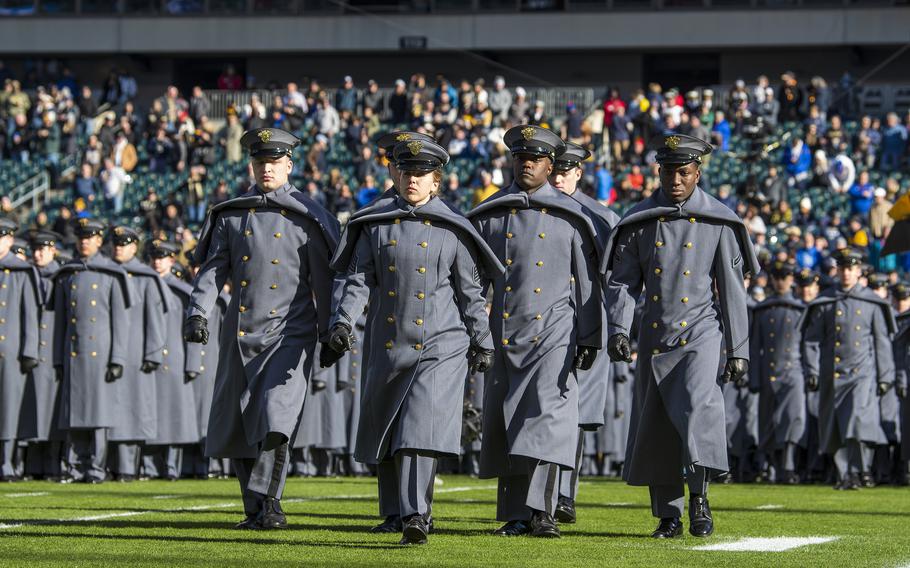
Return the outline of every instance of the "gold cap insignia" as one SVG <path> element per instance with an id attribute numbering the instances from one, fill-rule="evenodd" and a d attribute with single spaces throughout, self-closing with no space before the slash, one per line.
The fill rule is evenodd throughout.
<path id="1" fill-rule="evenodd" d="M 411 134 L 407 133 L 401 133 L 395 136 L 395 138 L 397 142 L 403 142 L 411 139 Z"/>
<path id="2" fill-rule="evenodd" d="M 89 219 L 87 218 L 81 218 L 79 221 L 79 223 L 81 227 L 85 227 L 88 225 Z"/>
<path id="3" fill-rule="evenodd" d="M 417 156 L 420 152 L 423 146 L 423 144 L 419 141 L 412 141 L 407 144 L 407 146 L 413 156 Z"/>
<path id="4" fill-rule="evenodd" d="M 675 150 L 679 147 L 681 140 L 678 136 L 668 136 L 665 140 L 665 144 L 670 150 Z"/>
<path id="5" fill-rule="evenodd" d="M 158 247 L 161 245 L 161 241 L 159 239 L 155 239 L 152 244 L 154 245 L 152 246 Z"/>
<path id="6" fill-rule="evenodd" d="M 535 133 L 535 129 L 529 126 L 521 130 L 521 134 L 525 140 L 530 140 L 534 137 Z"/>
<path id="7" fill-rule="evenodd" d="M 121 236 L 122 235 L 126 232 L 125 231 L 122 227 L 116 227 L 114 230 L 115 235 Z"/>
<path id="8" fill-rule="evenodd" d="M 257 134 L 260 139 L 263 143 L 267 143 L 271 140 L 272 134 L 269 130 L 262 130 Z"/>

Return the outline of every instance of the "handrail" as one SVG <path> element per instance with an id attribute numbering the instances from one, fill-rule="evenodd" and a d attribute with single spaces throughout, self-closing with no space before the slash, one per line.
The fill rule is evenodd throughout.
<path id="1" fill-rule="evenodd" d="M 49 192 L 50 188 L 50 177 L 46 170 L 42 171 L 28 179 L 11 190 L 9 195 L 13 209 L 21 206 L 28 201 L 32 200 L 32 209 L 37 209 L 39 204 L 39 198 L 43 198 L 43 202 L 47 203 L 50 198 Z"/>

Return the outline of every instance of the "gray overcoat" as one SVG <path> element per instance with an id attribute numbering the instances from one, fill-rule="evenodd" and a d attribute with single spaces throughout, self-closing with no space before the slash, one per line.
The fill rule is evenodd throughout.
<path id="1" fill-rule="evenodd" d="M 213 317 L 207 319 L 210 341 L 201 347 L 200 354 L 202 358 L 202 364 L 200 368 L 200 374 L 192 383 L 196 406 L 197 421 L 200 438 L 206 438 L 215 385 L 216 373 L 217 369 L 222 326 L 226 310 L 230 304 L 231 296 L 225 292 L 221 292 L 218 297 Z"/>
<path id="2" fill-rule="evenodd" d="M 254 186 L 247 194 L 212 207 L 205 221 L 194 257 L 202 264 L 195 280 L 188 316 L 212 317 L 223 286 L 230 278 L 232 295 L 222 326 L 219 360 L 206 440 L 206 455 L 211 457 L 256 458 L 259 446 L 269 432 L 279 432 L 291 440 L 301 416 L 317 340 L 327 328 L 330 319 L 333 271 L 327 266 L 338 240 L 337 222 L 326 210 L 289 184 L 267 194 Z"/>
<path id="3" fill-rule="evenodd" d="M 493 279 L 493 302 L 490 318 L 491 329 L 498 351 L 493 368 L 486 373 L 480 477 L 486 478 L 519 474 L 513 467 L 511 456 L 531 458 L 574 469 L 579 420 L 578 386 L 573 364 L 577 345 L 601 349 L 603 309 L 596 242 L 597 232 L 589 215 L 578 202 L 546 183 L 529 194 L 515 184 L 493 195 L 467 214 L 484 239 L 506 266 L 506 273 Z"/>
<path id="4" fill-rule="evenodd" d="M 898 330 L 893 339 L 893 343 L 896 372 L 896 387 L 902 387 L 907 388 L 910 383 L 907 378 L 910 371 L 910 330 L 910 310 L 897 315 L 897 326 Z M 901 459 L 910 461 L 910 398 L 906 398 L 901 401 L 901 414 L 900 418 L 901 430 Z"/>
<path id="5" fill-rule="evenodd" d="M 613 270 L 608 286 L 610 335 L 630 332 L 637 298 L 643 293 L 647 296 L 639 332 L 635 395 L 623 478 L 632 485 L 675 485 L 683 482 L 683 468 L 694 464 L 725 472 L 728 468 L 723 395 L 718 375 L 726 357 L 749 359 L 748 314 L 743 272 L 757 273 L 758 264 L 742 220 L 698 187 L 685 203 L 674 204 L 659 191 L 634 207 L 622 218 L 606 249 L 607 268 Z"/>
<path id="6" fill-rule="evenodd" d="M 346 271 L 342 297 L 332 321 L 345 323 L 353 328 L 369 300 L 370 309 L 365 336 L 365 359 L 361 411 L 355 458 L 362 463 L 376 463 L 402 449 L 416 449 L 451 455 L 459 455 L 464 381 L 467 371 L 469 345 L 492 348 L 480 273 L 494 275 L 503 268 L 468 221 L 436 196 L 417 208 L 400 198 L 382 199 L 350 219 L 332 265 L 338 271 Z"/>
<path id="7" fill-rule="evenodd" d="M 848 291 L 827 289 L 807 307 L 802 321 L 805 373 L 819 377 L 819 448 L 823 453 L 833 453 L 850 439 L 879 444 L 887 443 L 881 425 L 878 397 L 876 393 L 878 382 L 893 383 L 895 369 L 890 336 L 895 329 L 892 311 L 889 304 L 867 289 L 858 285 Z"/>
<path id="8" fill-rule="evenodd" d="M 897 393 L 897 389 L 892 388 L 879 398 L 879 404 L 882 429 L 889 444 L 900 444 L 902 439 L 901 432 L 901 402 Z M 892 309 L 892 314 L 895 318 L 897 332 L 901 332 L 901 328 L 897 321 L 896 312 Z M 897 370 L 897 355 L 894 351 L 894 347 L 892 342 L 892 351 L 895 356 L 895 367 Z M 895 375 L 895 385 L 898 379 Z"/>
<path id="9" fill-rule="evenodd" d="M 38 360 L 39 354 L 39 331 L 40 303 L 44 300 L 38 273 L 32 265 L 20 259 L 10 252 L 0 262 L 0 440 L 15 440 L 19 435 L 19 423 L 26 387 L 26 376 L 20 371 L 20 358 L 27 357 Z"/>

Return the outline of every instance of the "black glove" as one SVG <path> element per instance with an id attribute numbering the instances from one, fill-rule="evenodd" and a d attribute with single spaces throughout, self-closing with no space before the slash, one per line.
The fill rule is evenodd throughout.
<path id="1" fill-rule="evenodd" d="M 184 375 L 184 383 L 187 384 L 191 382 L 196 379 L 199 375 L 199 373 L 197 372 L 191 371 L 187 371 Z"/>
<path id="2" fill-rule="evenodd" d="M 20 371 L 23 375 L 27 375 L 29 373 L 35 368 L 37 367 L 39 363 L 37 359 L 30 357 L 20 357 Z"/>
<path id="3" fill-rule="evenodd" d="M 621 333 L 612 335 L 608 340 L 608 353 L 612 361 L 617 362 L 621 361 L 628 363 L 632 363 L 632 350 L 629 336 L 625 334 Z"/>
<path id="4" fill-rule="evenodd" d="M 334 349 L 327 343 L 322 343 L 320 351 L 320 368 L 328 368 L 332 366 L 344 356 L 344 352 L 339 352 Z"/>
<path id="5" fill-rule="evenodd" d="M 624 415 L 624 411 L 622 410 L 616 410 L 614 413 L 614 417 L 615 419 L 619 419 L 623 417 Z"/>
<path id="6" fill-rule="evenodd" d="M 207 344 L 209 336 L 206 318 L 200 315 L 194 315 L 186 319 L 184 323 L 183 330 L 184 338 L 187 342 Z"/>
<path id="7" fill-rule="evenodd" d="M 588 370 L 592 367 L 597 356 L 598 350 L 594 347 L 578 345 L 576 348 L 576 353 L 573 365 L 575 370 Z"/>
<path id="8" fill-rule="evenodd" d="M 619 384 L 623 384 L 627 382 L 628 378 L 625 374 L 622 373 L 614 375 L 614 381 Z"/>
<path id="9" fill-rule="evenodd" d="M 884 382 L 879 382 L 877 386 L 877 393 L 879 397 L 883 396 L 894 386 L 890 383 Z"/>
<path id="10" fill-rule="evenodd" d="M 313 393 L 317 393 L 326 389 L 327 385 L 326 381 L 318 379 L 311 379 L 311 389 Z"/>
<path id="11" fill-rule="evenodd" d="M 735 386 L 740 389 L 746 388 L 749 384 L 749 379 L 748 374 L 744 374 L 744 375 L 738 378 L 735 382 Z"/>
<path id="12" fill-rule="evenodd" d="M 120 364 L 111 363 L 108 365 L 107 372 L 105 378 L 105 382 L 111 383 L 121 378 L 123 373 L 123 368 Z"/>
<path id="13" fill-rule="evenodd" d="M 352 349 L 355 341 L 351 327 L 344 323 L 336 323 L 331 330 L 328 342 L 329 347 L 339 353 L 343 353 Z"/>
<path id="14" fill-rule="evenodd" d="M 351 384 L 349 382 L 343 381 L 336 381 L 336 392 L 342 392 L 350 388 Z"/>
<path id="15" fill-rule="evenodd" d="M 809 375 L 806 380 L 806 386 L 807 390 L 811 392 L 815 392 L 819 390 L 819 379 L 817 375 Z"/>
<path id="16" fill-rule="evenodd" d="M 160 364 L 156 362 L 150 361 L 143 361 L 141 368 L 141 372 L 148 374 L 152 373 L 159 368 Z"/>
<path id="17" fill-rule="evenodd" d="M 469 370 L 471 374 L 486 372 L 488 370 L 492 367 L 494 358 L 494 350 L 477 347 L 472 345 L 469 351 Z"/>
<path id="18" fill-rule="evenodd" d="M 63 378 L 64 374 L 64 368 L 62 365 L 58 365 L 54 367 L 55 373 L 55 379 L 57 382 L 61 382 Z"/>
<path id="19" fill-rule="evenodd" d="M 721 379 L 723 383 L 729 383 L 732 381 L 739 381 L 748 371 L 749 365 L 748 360 L 740 358 L 731 358 L 727 360 Z"/>
<path id="20" fill-rule="evenodd" d="M 900 399 L 906 399 L 908 396 L 908 387 L 906 386 L 899 386 L 896 390 L 897 394 Z"/>

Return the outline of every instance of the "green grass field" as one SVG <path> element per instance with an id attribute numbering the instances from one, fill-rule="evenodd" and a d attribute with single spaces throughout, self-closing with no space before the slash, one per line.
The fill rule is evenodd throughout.
<path id="1" fill-rule="evenodd" d="M 883 488 L 841 493 L 824 486 L 783 487 L 762 485 L 712 486 L 711 497 L 717 531 L 710 539 L 682 538 L 667 542 L 646 538 L 655 523 L 650 514 L 646 489 L 629 487 L 619 481 L 582 481 L 578 525 L 563 526 L 562 540 L 493 537 L 495 494 L 493 481 L 446 476 L 436 495 L 434 513 L 437 530 L 426 547 L 398 547 L 398 535 L 372 535 L 365 530 L 377 521 L 374 479 L 306 479 L 289 481 L 283 504 L 291 526 L 287 531 L 243 532 L 230 529 L 243 516 L 235 481 L 204 481 L 113 483 L 96 486 L 29 482 L 0 486 L 0 566 L 257 566 L 319 565 L 474 566 L 643 566 L 667 568 L 675 566 L 856 566 L 901 567 L 910 565 L 910 488 Z M 748 537 L 813 537 L 837 537 L 832 541 L 779 552 L 695 551 L 694 546 L 732 542 Z"/>

